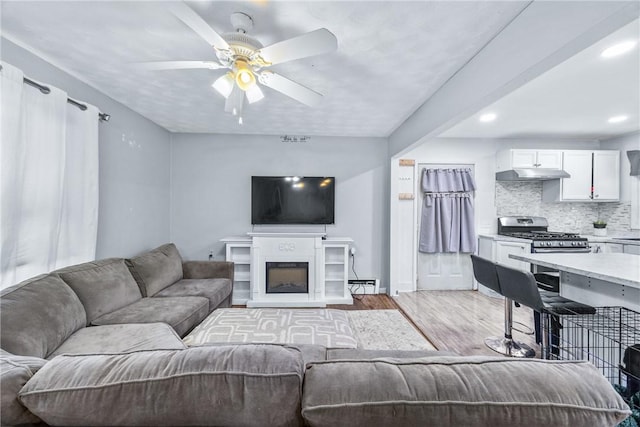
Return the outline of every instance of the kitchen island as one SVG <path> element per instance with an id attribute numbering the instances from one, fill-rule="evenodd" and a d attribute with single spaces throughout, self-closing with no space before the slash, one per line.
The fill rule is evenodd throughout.
<path id="1" fill-rule="evenodd" d="M 542 266 L 560 271 L 560 295 L 566 298 L 596 307 L 622 306 L 640 313 L 640 256 L 636 255 L 620 253 L 582 253 L 578 254 L 564 253 L 532 253 L 530 254 L 510 254 L 510 258 L 530 263 L 534 266 Z"/>

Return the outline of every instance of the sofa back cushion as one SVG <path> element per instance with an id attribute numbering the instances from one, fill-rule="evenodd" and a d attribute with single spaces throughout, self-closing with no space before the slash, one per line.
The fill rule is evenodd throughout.
<path id="1" fill-rule="evenodd" d="M 76 331 L 86 326 L 86 315 L 84 307 L 76 294 L 61 278 L 54 274 L 45 274 L 33 278 L 11 287 L 4 289 L 0 294 L 0 348 L 17 355 L 30 356 L 45 358 L 59 346 Z"/>
<path id="2" fill-rule="evenodd" d="M 127 260 L 127 265 L 139 286 L 143 296 L 150 297 L 183 278 L 182 259 L 176 247 L 172 242 L 161 246 L 148 252 Z"/>
<path id="3" fill-rule="evenodd" d="M 615 426 L 630 414 L 629 408 L 605 378 L 591 363 L 584 361 L 555 361 L 476 357 L 434 357 L 417 359 L 341 360 L 311 363 L 307 367 L 304 381 L 302 414 L 308 426 L 329 426 L 333 425 L 372 426 L 432 425 L 437 426 L 480 426 L 497 427 L 528 424 L 532 426 L 558 427 L 571 426 Z"/>
<path id="4" fill-rule="evenodd" d="M 55 271 L 75 292 L 86 309 L 86 324 L 90 324 L 95 319 L 103 315 L 114 311 L 138 301 L 142 298 L 140 291 L 134 279 L 125 264 L 123 259 L 117 258 L 111 258 L 75 265 Z"/>
<path id="5" fill-rule="evenodd" d="M 302 426 L 300 410 L 303 363 L 298 349 L 276 345 L 210 346 L 179 350 L 162 350 L 135 352 L 124 354 L 75 356 L 61 355 L 48 362 L 27 384 L 20 393 L 22 403 L 49 425 L 132 425 L 147 426 L 157 425 L 264 426 Z"/>

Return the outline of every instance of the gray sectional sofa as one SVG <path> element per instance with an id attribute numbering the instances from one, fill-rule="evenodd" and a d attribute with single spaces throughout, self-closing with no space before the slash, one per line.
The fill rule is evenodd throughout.
<path id="1" fill-rule="evenodd" d="M 0 292 L 0 420 L 3 425 L 43 424 L 73 426 L 103 425 L 328 426 L 498 426 L 529 425 L 562 426 L 570 425 L 613 426 L 630 414 L 628 407 L 599 372 L 589 362 L 556 362 L 480 357 L 463 357 L 437 352 L 417 352 L 344 350 L 305 345 L 227 344 L 187 348 L 180 339 L 217 307 L 229 307 L 234 266 L 223 262 L 183 262 L 175 246 L 169 243 L 132 259 L 108 259 L 73 266 L 28 280 Z"/>

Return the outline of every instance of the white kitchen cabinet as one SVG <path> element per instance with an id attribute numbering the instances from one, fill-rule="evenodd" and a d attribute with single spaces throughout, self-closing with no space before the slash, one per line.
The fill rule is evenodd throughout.
<path id="1" fill-rule="evenodd" d="M 605 248 L 607 253 L 623 253 L 624 249 L 623 244 L 615 243 L 606 243 L 606 247 Z"/>
<path id="2" fill-rule="evenodd" d="M 522 254 L 529 253 L 531 243 L 526 240 L 517 241 L 513 240 L 496 240 L 495 238 L 487 236 L 479 236 L 478 241 L 478 255 L 483 258 L 491 260 L 509 266 L 526 270 L 530 270 L 530 264 L 525 262 L 509 258 L 509 254 Z M 501 295 L 478 283 L 477 290 L 484 294 L 493 297 L 501 297 Z"/>
<path id="3" fill-rule="evenodd" d="M 619 151 L 606 150 L 608 151 L 595 151 L 593 154 L 593 196 L 595 201 L 618 201 L 620 192 L 620 155 Z"/>
<path id="4" fill-rule="evenodd" d="M 498 171 L 502 171 L 517 168 L 535 168 L 558 169 L 562 168 L 562 151 L 558 150 L 512 149 L 511 149 L 499 152 L 497 158 Z"/>
<path id="5" fill-rule="evenodd" d="M 510 258 L 509 255 L 514 254 L 523 254 L 530 253 L 531 247 L 529 243 L 510 241 L 496 241 L 496 261 L 501 264 L 524 270 L 530 270 L 530 264 L 523 261 L 520 261 Z"/>
<path id="6" fill-rule="evenodd" d="M 571 177 L 558 180 L 551 180 L 543 182 L 543 201 L 547 202 L 568 201 L 588 201 L 603 202 L 619 200 L 620 175 L 620 153 L 616 150 L 568 150 L 563 152 L 563 160 L 562 167 Z"/>
<path id="7" fill-rule="evenodd" d="M 636 255 L 640 255 L 640 245 L 636 245 L 624 244 L 623 249 L 623 253 L 633 254 Z"/>

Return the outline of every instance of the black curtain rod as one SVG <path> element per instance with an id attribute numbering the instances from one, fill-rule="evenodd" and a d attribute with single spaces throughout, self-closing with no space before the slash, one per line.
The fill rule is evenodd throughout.
<path id="1" fill-rule="evenodd" d="M 31 86 L 40 90 L 44 94 L 50 93 L 50 88 L 46 86 L 40 84 L 25 77 L 23 79 L 25 83 Z M 87 110 L 87 106 L 71 98 L 67 98 L 67 102 L 77 107 L 83 111 Z M 110 115 L 105 113 L 99 112 L 99 120 L 105 122 L 109 121 Z"/>
<path id="2" fill-rule="evenodd" d="M 23 77 L 24 83 L 38 89 L 41 93 L 45 94 L 49 94 L 51 91 L 49 87 L 40 84 L 30 79 Z M 79 102 L 71 98 L 67 98 L 67 102 L 75 106 L 84 111 L 88 108 L 86 105 Z M 110 115 L 106 113 L 99 112 L 99 120 L 105 122 L 109 121 Z M 2 65 L 0 65 L 0 71 L 3 69 Z"/>

